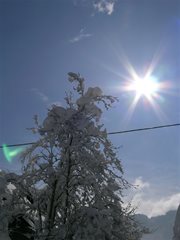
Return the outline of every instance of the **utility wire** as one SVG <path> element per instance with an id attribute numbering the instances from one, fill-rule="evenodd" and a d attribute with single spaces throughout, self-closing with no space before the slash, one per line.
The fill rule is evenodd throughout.
<path id="1" fill-rule="evenodd" d="M 29 145 L 35 144 L 35 142 L 30 142 L 26 143 L 14 144 L 7 145 L 9 144 L 3 144 L 6 145 L 6 147 L 9 147 L 7 148 L 12 147 L 17 147 Z M 1 144 L 0 149 L 3 148 L 3 145 L 2 146 Z"/>
<path id="2" fill-rule="evenodd" d="M 120 134 L 134 132 L 141 131 L 152 130 L 162 128 L 166 128 L 171 127 L 180 126 L 180 123 L 176 123 L 176 124 L 165 125 L 150 127 L 136 129 L 132 129 L 123 131 L 113 132 L 111 132 L 107 133 L 112 135 L 113 134 Z"/>
<path id="3" fill-rule="evenodd" d="M 163 125 L 151 127 L 142 128 L 134 129 L 125 130 L 123 131 L 109 132 L 108 135 L 122 134 L 126 133 L 137 132 L 142 131 L 153 130 L 163 128 L 175 127 L 180 126 L 180 123 L 176 123 L 176 124 Z M 6 143 L 6 147 L 14 147 L 25 146 L 35 144 L 35 142 L 30 142 L 28 143 L 13 144 L 7 145 Z M 0 149 L 4 147 L 2 146 L 0 146 Z"/>

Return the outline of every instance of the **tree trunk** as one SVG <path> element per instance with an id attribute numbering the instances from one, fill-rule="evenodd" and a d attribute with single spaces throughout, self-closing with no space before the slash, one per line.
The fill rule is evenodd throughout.
<path id="1" fill-rule="evenodd" d="M 66 226 L 66 235 L 65 239 L 68 239 L 69 225 L 68 220 L 69 222 L 69 211 L 68 211 L 70 206 L 69 205 L 69 185 L 71 170 L 72 165 L 70 150 L 71 145 L 72 145 L 73 138 L 71 135 L 70 140 L 67 152 L 67 173 L 65 189 L 66 193 L 65 206 L 64 219 L 64 223 Z"/>
<path id="2" fill-rule="evenodd" d="M 52 188 L 52 192 L 49 208 L 48 215 L 47 224 L 47 228 L 48 232 L 47 236 L 45 240 L 49 240 L 48 239 L 51 234 L 51 232 L 54 226 L 55 214 L 56 209 L 55 202 L 55 197 L 56 193 L 57 181 L 58 183 L 57 178 L 54 182 L 53 189 Z"/>

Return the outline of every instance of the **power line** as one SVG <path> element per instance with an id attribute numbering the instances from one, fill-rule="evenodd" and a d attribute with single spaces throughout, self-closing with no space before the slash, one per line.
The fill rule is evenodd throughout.
<path id="1" fill-rule="evenodd" d="M 12 147 L 17 147 L 29 145 L 35 144 L 35 142 L 30 142 L 26 143 L 22 143 L 16 144 L 11 144 L 7 145 L 9 144 L 3 144 L 7 146 L 5 147 L 9 147 L 7 148 Z M 4 145 L 0 146 L 0 149 L 4 147 L 2 146 Z"/>
<path id="2" fill-rule="evenodd" d="M 107 133 L 112 135 L 113 134 L 120 134 L 134 132 L 141 131 L 152 130 L 162 128 L 166 128 L 171 127 L 180 126 L 180 123 L 176 123 L 176 124 L 165 125 L 150 127 L 136 129 L 132 129 L 123 131 L 113 132 L 111 132 Z"/>
<path id="3" fill-rule="evenodd" d="M 176 124 L 163 125 L 151 127 L 142 128 L 132 129 L 121 131 L 109 132 L 108 135 L 122 134 L 127 133 L 142 131 L 153 130 L 163 128 L 175 127 L 180 126 L 180 123 L 176 123 Z M 7 145 L 6 143 L 6 147 L 11 148 L 9 147 L 14 147 L 25 146 L 35 144 L 35 142 L 29 142 L 27 143 L 13 144 Z M 4 147 L 2 146 L 0 146 L 0 149 Z"/>

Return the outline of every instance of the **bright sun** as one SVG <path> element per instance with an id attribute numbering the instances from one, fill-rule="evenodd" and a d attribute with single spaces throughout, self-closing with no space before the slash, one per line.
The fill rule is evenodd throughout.
<path id="1" fill-rule="evenodd" d="M 132 116 L 138 103 L 141 99 L 144 100 L 144 99 L 148 101 L 142 101 L 145 107 L 146 106 L 151 106 L 159 118 L 159 119 L 163 119 L 165 116 L 160 107 L 159 103 L 163 102 L 164 101 L 164 97 L 162 96 L 162 92 L 167 93 L 169 86 L 170 86 L 167 81 L 165 82 L 159 81 L 158 77 L 152 74 L 157 66 L 157 64 L 159 59 L 159 55 L 155 54 L 150 64 L 140 73 L 144 75 L 142 76 L 141 76 L 137 73 L 132 64 L 131 64 L 126 56 L 124 56 L 122 63 L 127 71 L 128 75 L 129 76 L 121 75 L 119 76 L 125 79 L 124 83 L 120 86 L 122 92 L 129 92 L 133 93 L 134 97 L 129 99 L 133 99 L 128 109 L 128 110 L 125 118 L 127 122 Z M 131 93 L 130 96 L 132 96 Z"/>
<path id="2" fill-rule="evenodd" d="M 157 102 L 158 99 L 160 99 L 160 93 L 164 87 L 164 85 L 160 84 L 158 80 L 155 76 L 148 74 L 150 73 L 147 74 L 143 77 L 138 76 L 135 71 L 133 72 L 132 70 L 131 79 L 128 79 L 128 80 L 124 88 L 125 91 L 135 92 L 135 96 L 129 108 L 127 113 L 127 117 L 126 121 L 131 118 L 132 115 L 139 101 L 144 98 L 148 101 L 144 102 L 146 103 L 148 102 L 154 110 L 158 117 L 161 119 L 165 116 L 164 115 L 159 106 Z"/>
<path id="3" fill-rule="evenodd" d="M 136 96 L 138 99 L 143 96 L 144 96 L 149 99 L 155 95 L 158 90 L 158 84 L 155 77 L 151 76 L 147 76 L 149 77 L 140 78 L 138 77 L 135 79 L 133 81 L 128 87 L 130 91 L 134 91 L 136 92 Z"/>

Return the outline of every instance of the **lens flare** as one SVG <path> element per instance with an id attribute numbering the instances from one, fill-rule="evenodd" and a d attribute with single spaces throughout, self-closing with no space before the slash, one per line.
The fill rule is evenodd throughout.
<path id="1" fill-rule="evenodd" d="M 17 156 L 17 155 L 23 151 L 23 148 L 17 148 L 13 150 L 10 150 L 5 143 L 4 145 L 3 143 L 3 151 L 4 155 L 9 163 L 10 162 L 11 162 L 13 157 Z"/>

